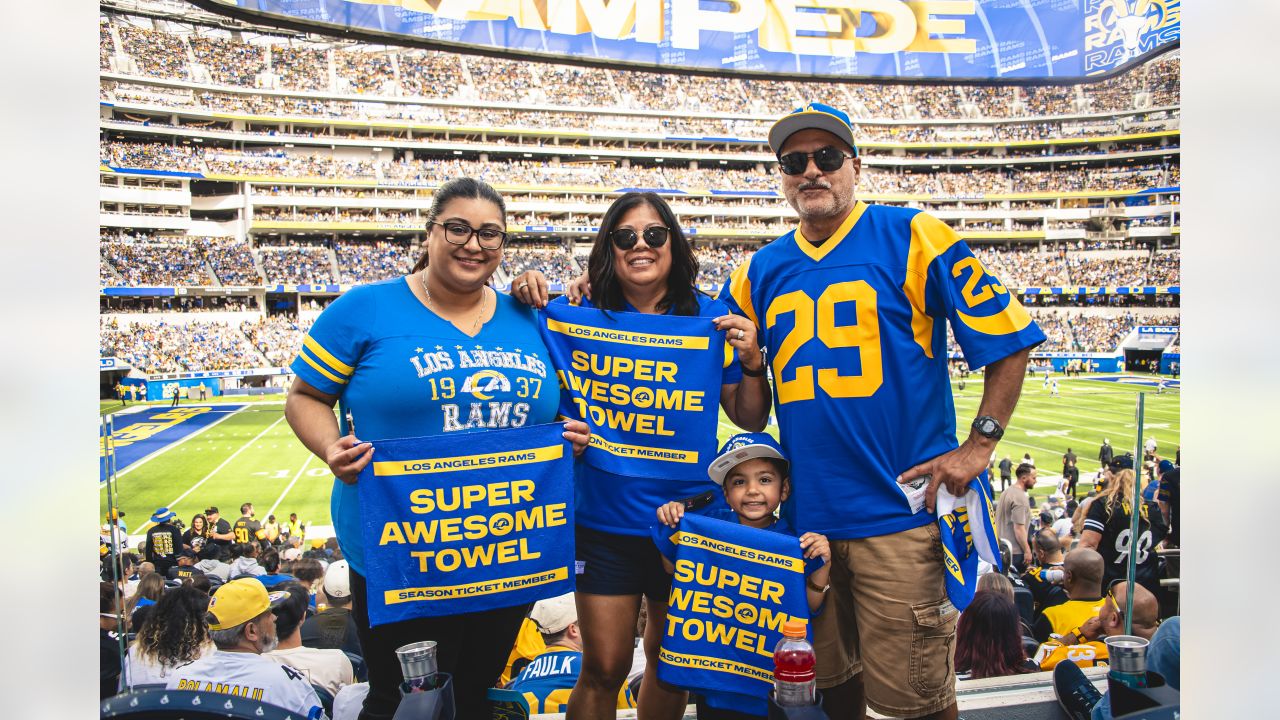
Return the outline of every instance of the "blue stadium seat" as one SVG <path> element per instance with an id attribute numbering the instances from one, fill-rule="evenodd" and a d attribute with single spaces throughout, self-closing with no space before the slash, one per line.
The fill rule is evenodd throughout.
<path id="1" fill-rule="evenodd" d="M 367 682 L 368 678 L 368 672 L 366 663 L 362 656 L 350 652 L 344 651 L 352 665 L 354 674 L 357 682 Z"/>
<path id="2" fill-rule="evenodd" d="M 100 706 L 100 718 L 128 720 L 172 720 L 177 717 L 186 720 L 273 720 L 298 720 L 297 713 L 260 701 L 209 692 L 184 690 L 148 689 L 119 694 L 102 702 Z"/>

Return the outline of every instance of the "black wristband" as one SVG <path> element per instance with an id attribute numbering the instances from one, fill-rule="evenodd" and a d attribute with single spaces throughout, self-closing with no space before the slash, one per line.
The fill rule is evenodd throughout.
<path id="1" fill-rule="evenodd" d="M 749 377 L 763 377 L 766 373 L 766 368 L 764 365 L 758 370 L 753 371 L 748 369 L 745 365 L 741 365 L 741 370 L 743 375 Z"/>

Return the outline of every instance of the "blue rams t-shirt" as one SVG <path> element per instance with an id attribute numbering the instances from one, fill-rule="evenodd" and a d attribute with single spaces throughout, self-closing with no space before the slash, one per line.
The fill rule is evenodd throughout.
<path id="1" fill-rule="evenodd" d="M 914 465 L 957 448 L 956 417 L 948 376 L 946 327 L 949 322 L 970 367 L 978 368 L 1045 341 L 1045 336 L 1011 292 L 993 277 L 946 223 L 916 210 L 858 203 L 832 237 L 816 247 L 795 229 L 762 248 L 734 271 L 719 295 L 733 310 L 755 322 L 770 363 L 781 442 L 792 462 L 793 492 L 782 512 L 792 523 L 839 540 L 885 535 L 930 524 L 934 517 L 924 509 L 914 515 L 895 478 Z"/>
<path id="2" fill-rule="evenodd" d="M 575 464 L 575 523 L 594 529 L 617 534 L 646 536 L 656 517 L 656 508 L 674 499 L 689 497 L 714 489 L 716 498 L 711 507 L 729 510 L 718 488 L 709 477 L 697 480 L 654 479 L 619 475 L 598 469 L 585 462 Z M 741 383 L 742 373 L 735 351 L 726 343 L 722 386 Z M 730 314 L 729 308 L 723 303 L 701 293 L 697 293 L 699 304 L 698 317 L 712 318 Z M 581 307 L 594 307 L 589 299 L 582 298 Z M 627 303 L 624 312 L 636 312 L 635 308 Z M 568 303 L 567 295 L 552 302 Z"/>
<path id="3" fill-rule="evenodd" d="M 353 288 L 338 298 L 317 318 L 290 370 L 318 390 L 339 396 L 339 432 L 347 434 L 349 413 L 356 438 L 376 444 L 379 439 L 415 437 L 548 423 L 555 419 L 558 405 L 558 384 L 532 310 L 504 294 L 496 293 L 496 312 L 475 337 L 468 336 L 424 306 L 402 277 Z M 358 488 L 335 479 L 331 499 L 331 513 L 341 549 L 354 571 L 364 575 Z"/>

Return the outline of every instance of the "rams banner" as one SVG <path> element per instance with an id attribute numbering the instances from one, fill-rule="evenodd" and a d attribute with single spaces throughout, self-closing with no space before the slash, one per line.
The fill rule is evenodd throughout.
<path id="1" fill-rule="evenodd" d="M 520 605 L 574 590 L 574 559 L 572 454 L 559 423 L 521 428 L 380 441 L 375 444 L 374 458 L 360 474 L 358 484 L 365 546 L 370 623 L 376 625 L 420 617 L 450 615 Z"/>
<path id="2" fill-rule="evenodd" d="M 603 471 L 629 476 L 674 479 L 706 479 L 706 467 L 715 454 L 725 345 L 723 332 L 715 330 L 710 318 L 608 312 L 553 302 L 541 312 L 541 330 L 561 385 L 561 414 L 586 421 L 593 432 L 583 459 Z"/>
<path id="3" fill-rule="evenodd" d="M 763 702 L 773 686 L 773 650 L 782 637 L 783 624 L 790 620 L 809 621 L 804 562 L 797 537 L 690 514 L 685 514 L 671 539 L 675 543 L 674 574 L 657 672 L 660 680 L 685 689 L 711 691 L 733 704 L 738 711 L 763 715 L 767 709 Z"/>
<path id="4" fill-rule="evenodd" d="M 1176 44 L 1180 38 L 1180 0 L 376 0 L 192 0 L 207 9 L 265 24 L 280 24 L 392 43 L 427 45 L 443 49 L 503 51 L 547 59 L 589 61 L 775 76 L 846 78 L 1051 79 L 1061 81 L 1113 71 L 1153 51 Z"/>

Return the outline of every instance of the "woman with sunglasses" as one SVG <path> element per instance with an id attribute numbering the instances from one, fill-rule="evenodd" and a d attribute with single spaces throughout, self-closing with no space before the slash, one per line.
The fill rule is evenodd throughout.
<path id="1" fill-rule="evenodd" d="M 534 314 L 506 296 L 496 294 L 487 284 L 502 259 L 506 222 L 504 200 L 488 185 L 468 177 L 448 182 L 433 193 L 423 254 L 409 275 L 353 288 L 336 300 L 317 318 L 291 368 L 297 376 L 289 392 L 284 415 L 301 442 L 328 465 L 335 477 L 330 505 L 338 542 L 349 565 L 354 617 L 371 685 L 361 718 L 391 718 L 399 705 L 401 673 L 394 649 L 417 640 L 436 640 L 439 670 L 453 675 L 457 718 L 488 717 L 486 691 L 498 678 L 529 607 L 521 606 L 444 617 L 416 619 L 370 627 L 357 479 L 373 455 L 374 445 L 360 440 L 449 434 L 474 430 L 517 427 L 554 421 L 559 397 Z M 590 437 L 585 422 L 567 421 L 564 436 L 580 455 Z M 483 401 L 470 386 L 486 379 Z"/>
<path id="2" fill-rule="evenodd" d="M 612 717 L 619 687 L 625 682 L 633 657 L 634 633 L 643 595 L 647 600 L 648 619 L 644 640 L 646 668 L 638 698 L 640 718 L 680 718 L 687 703 L 687 693 L 659 683 L 656 676 L 657 654 L 663 637 L 671 577 L 663 568 L 661 557 L 649 536 L 654 507 L 712 490 L 712 504 L 727 508 L 718 487 L 705 477 L 702 481 L 663 480 L 618 476 L 578 463 L 575 510 L 578 575 L 576 596 L 579 622 L 584 640 L 582 670 L 567 707 L 569 719 Z M 605 212 L 587 264 L 591 295 L 580 304 L 610 311 L 708 317 L 725 333 L 733 352 L 727 350 L 720 402 L 731 421 L 749 431 L 762 431 L 766 425 L 771 398 L 754 326 L 746 319 L 729 313 L 725 305 L 696 289 L 698 262 L 669 205 L 657 194 L 632 192 L 619 197 Z M 546 282 L 537 271 L 528 271 L 513 282 L 515 297 L 540 307 L 546 304 Z"/>

